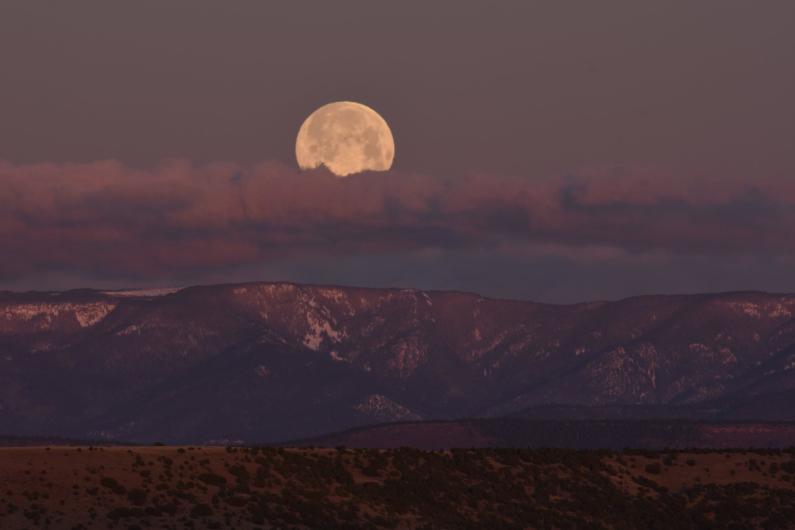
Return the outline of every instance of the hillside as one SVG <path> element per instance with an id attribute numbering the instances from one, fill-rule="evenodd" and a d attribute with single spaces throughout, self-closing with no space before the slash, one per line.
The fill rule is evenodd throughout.
<path id="1" fill-rule="evenodd" d="M 465 293 L 259 283 L 147 291 L 73 291 L 57 293 L 0 293 L 0 434 L 60 436 L 81 439 L 184 442 L 277 442 L 385 422 L 490 417 L 643 419 L 647 418 L 774 421 L 795 420 L 795 296 L 758 293 L 733 293 L 681 296 L 655 296 L 563 306 L 490 299 Z"/>
<path id="2" fill-rule="evenodd" d="M 229 528 L 356 529 L 509 529 L 582 528 L 607 529 L 786 529 L 795 527 L 795 461 L 791 452 L 627 452 L 621 453 L 554 450 L 460 450 L 443 452 L 312 449 L 217 448 L 207 447 L 55 447 L 47 448 L 0 448 L 3 487 L 0 493 L 0 527 L 52 529 Z"/>
<path id="3" fill-rule="evenodd" d="M 792 447 L 795 440 L 795 423 L 709 422 L 682 420 L 531 420 L 509 418 L 439 421 L 405 422 L 362 427 L 290 443 L 299 446 L 396 449 L 406 447 L 428 450 L 441 450 L 453 448 L 532 448 L 607 449 L 620 450 L 627 447 L 652 450 L 673 449 L 733 449 L 737 448 L 784 449 Z"/>

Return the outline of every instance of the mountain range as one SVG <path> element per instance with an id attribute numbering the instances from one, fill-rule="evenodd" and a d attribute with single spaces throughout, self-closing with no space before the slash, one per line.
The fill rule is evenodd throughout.
<path id="1" fill-rule="evenodd" d="M 150 442 L 199 443 L 272 443 L 382 423 L 469 418 L 556 419 L 679 419 L 721 421 L 795 421 L 795 295 L 752 292 L 636 297 L 618 301 L 559 305 L 487 298 L 469 293 L 304 285 L 285 283 L 251 283 L 154 290 L 0 293 L 0 434 Z"/>

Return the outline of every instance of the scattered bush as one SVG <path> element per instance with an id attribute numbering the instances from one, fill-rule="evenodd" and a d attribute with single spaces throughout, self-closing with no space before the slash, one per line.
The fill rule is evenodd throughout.
<path id="1" fill-rule="evenodd" d="M 646 465 L 644 468 L 647 473 L 654 474 L 656 475 L 661 474 L 662 470 L 660 463 L 656 463 L 651 463 Z"/>
<path id="2" fill-rule="evenodd" d="M 144 490 L 139 488 L 136 488 L 129 491 L 127 495 L 128 499 L 130 503 L 136 506 L 142 506 L 146 503 L 148 495 Z"/>
<path id="3" fill-rule="evenodd" d="M 100 483 L 102 486 L 110 490 L 114 493 L 118 495 L 124 495 L 127 491 L 125 487 L 121 485 L 115 478 L 105 476 L 101 478 Z"/>
<path id="4" fill-rule="evenodd" d="M 207 504 L 201 503 L 203 504 L 198 504 L 193 507 L 190 513 L 190 516 L 195 519 L 196 518 L 212 516 L 213 512 L 212 508 Z"/>

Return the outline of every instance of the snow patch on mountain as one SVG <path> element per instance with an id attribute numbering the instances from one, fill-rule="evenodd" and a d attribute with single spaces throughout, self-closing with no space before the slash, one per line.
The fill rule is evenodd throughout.
<path id="1" fill-rule="evenodd" d="M 740 312 L 748 316 L 753 318 L 758 319 L 762 318 L 762 309 L 759 304 L 754 303 L 750 302 L 728 302 L 729 307 L 736 311 Z"/>
<path id="2" fill-rule="evenodd" d="M 485 344 L 481 344 L 484 339 L 479 328 L 476 327 L 473 338 L 476 343 L 481 343 L 479 347 L 474 347 L 467 352 L 463 350 L 462 355 L 463 359 L 468 362 L 473 362 L 478 360 L 488 353 L 493 351 L 502 345 L 506 338 L 508 333 L 506 332 L 502 332 L 498 334 Z M 513 352 L 509 347 L 509 351 Z"/>
<path id="3" fill-rule="evenodd" d="M 337 303 L 340 303 L 347 300 L 347 296 L 345 294 L 341 289 L 329 288 L 321 288 L 316 291 L 322 296 Z"/>
<path id="4" fill-rule="evenodd" d="M 136 335 L 141 335 L 141 326 L 133 324 L 126 327 L 116 333 L 117 336 L 126 336 L 135 334 Z"/>
<path id="5" fill-rule="evenodd" d="M 775 303 L 769 308 L 768 313 L 769 318 L 778 318 L 791 317 L 793 313 L 792 313 L 791 309 L 784 305 L 779 303 Z"/>
<path id="6" fill-rule="evenodd" d="M 368 395 L 363 401 L 354 406 L 354 409 L 360 412 L 380 421 L 412 421 L 422 419 L 421 416 L 415 413 L 408 408 L 380 394 Z"/>
<path id="7" fill-rule="evenodd" d="M 417 369 L 426 359 L 427 350 L 425 343 L 415 336 L 411 336 L 398 342 L 392 346 L 391 351 L 392 355 L 387 364 L 390 370 L 396 372 L 398 376 L 404 378 L 409 376 L 414 373 Z"/>
<path id="8" fill-rule="evenodd" d="M 154 288 L 150 289 L 136 289 L 126 290 L 106 291 L 102 291 L 102 294 L 109 296 L 127 298 L 127 297 L 134 298 L 138 297 L 147 298 L 167 296 L 178 292 L 182 290 L 182 288 Z"/>
<path id="9" fill-rule="evenodd" d="M 118 306 L 113 302 L 100 301 L 87 303 L 59 303 L 19 304 L 3 308 L 1 314 L 6 321 L 15 321 L 30 322 L 35 321 L 37 329 L 42 330 L 49 329 L 55 320 L 63 315 L 73 315 L 80 327 L 85 328 L 93 326 L 102 320 Z"/>
<path id="10" fill-rule="evenodd" d="M 306 313 L 306 318 L 309 328 L 308 333 L 304 336 L 303 343 L 305 346 L 315 351 L 319 350 L 322 343 L 326 339 L 333 343 L 339 342 L 345 336 L 344 332 L 334 329 L 329 321 L 320 318 L 310 311 Z"/>

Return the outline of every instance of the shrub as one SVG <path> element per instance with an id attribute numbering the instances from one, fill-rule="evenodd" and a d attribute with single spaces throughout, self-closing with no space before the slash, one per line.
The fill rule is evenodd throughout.
<path id="1" fill-rule="evenodd" d="M 136 488 L 129 491 L 127 495 L 128 499 L 130 503 L 137 506 L 141 506 L 145 504 L 147 499 L 147 494 L 144 490 L 139 488 Z"/>
<path id="2" fill-rule="evenodd" d="M 212 509 L 208 504 L 201 503 L 203 504 L 196 504 L 192 509 L 190 513 L 191 517 L 194 518 L 205 517 L 210 516 L 214 513 Z"/>
<path id="3" fill-rule="evenodd" d="M 226 479 L 222 476 L 212 472 L 203 473 L 197 476 L 198 480 L 207 484 L 219 487 L 224 487 L 227 483 Z"/>
<path id="4" fill-rule="evenodd" d="M 122 485 L 115 479 L 111 477 L 101 477 L 100 484 L 104 487 L 111 490 L 114 493 L 118 495 L 122 495 L 126 493 L 126 488 Z"/>
<path id="5" fill-rule="evenodd" d="M 662 472 L 662 468 L 660 464 L 655 462 L 656 463 L 651 463 L 646 465 L 644 469 L 647 473 L 654 474 L 659 474 Z"/>

